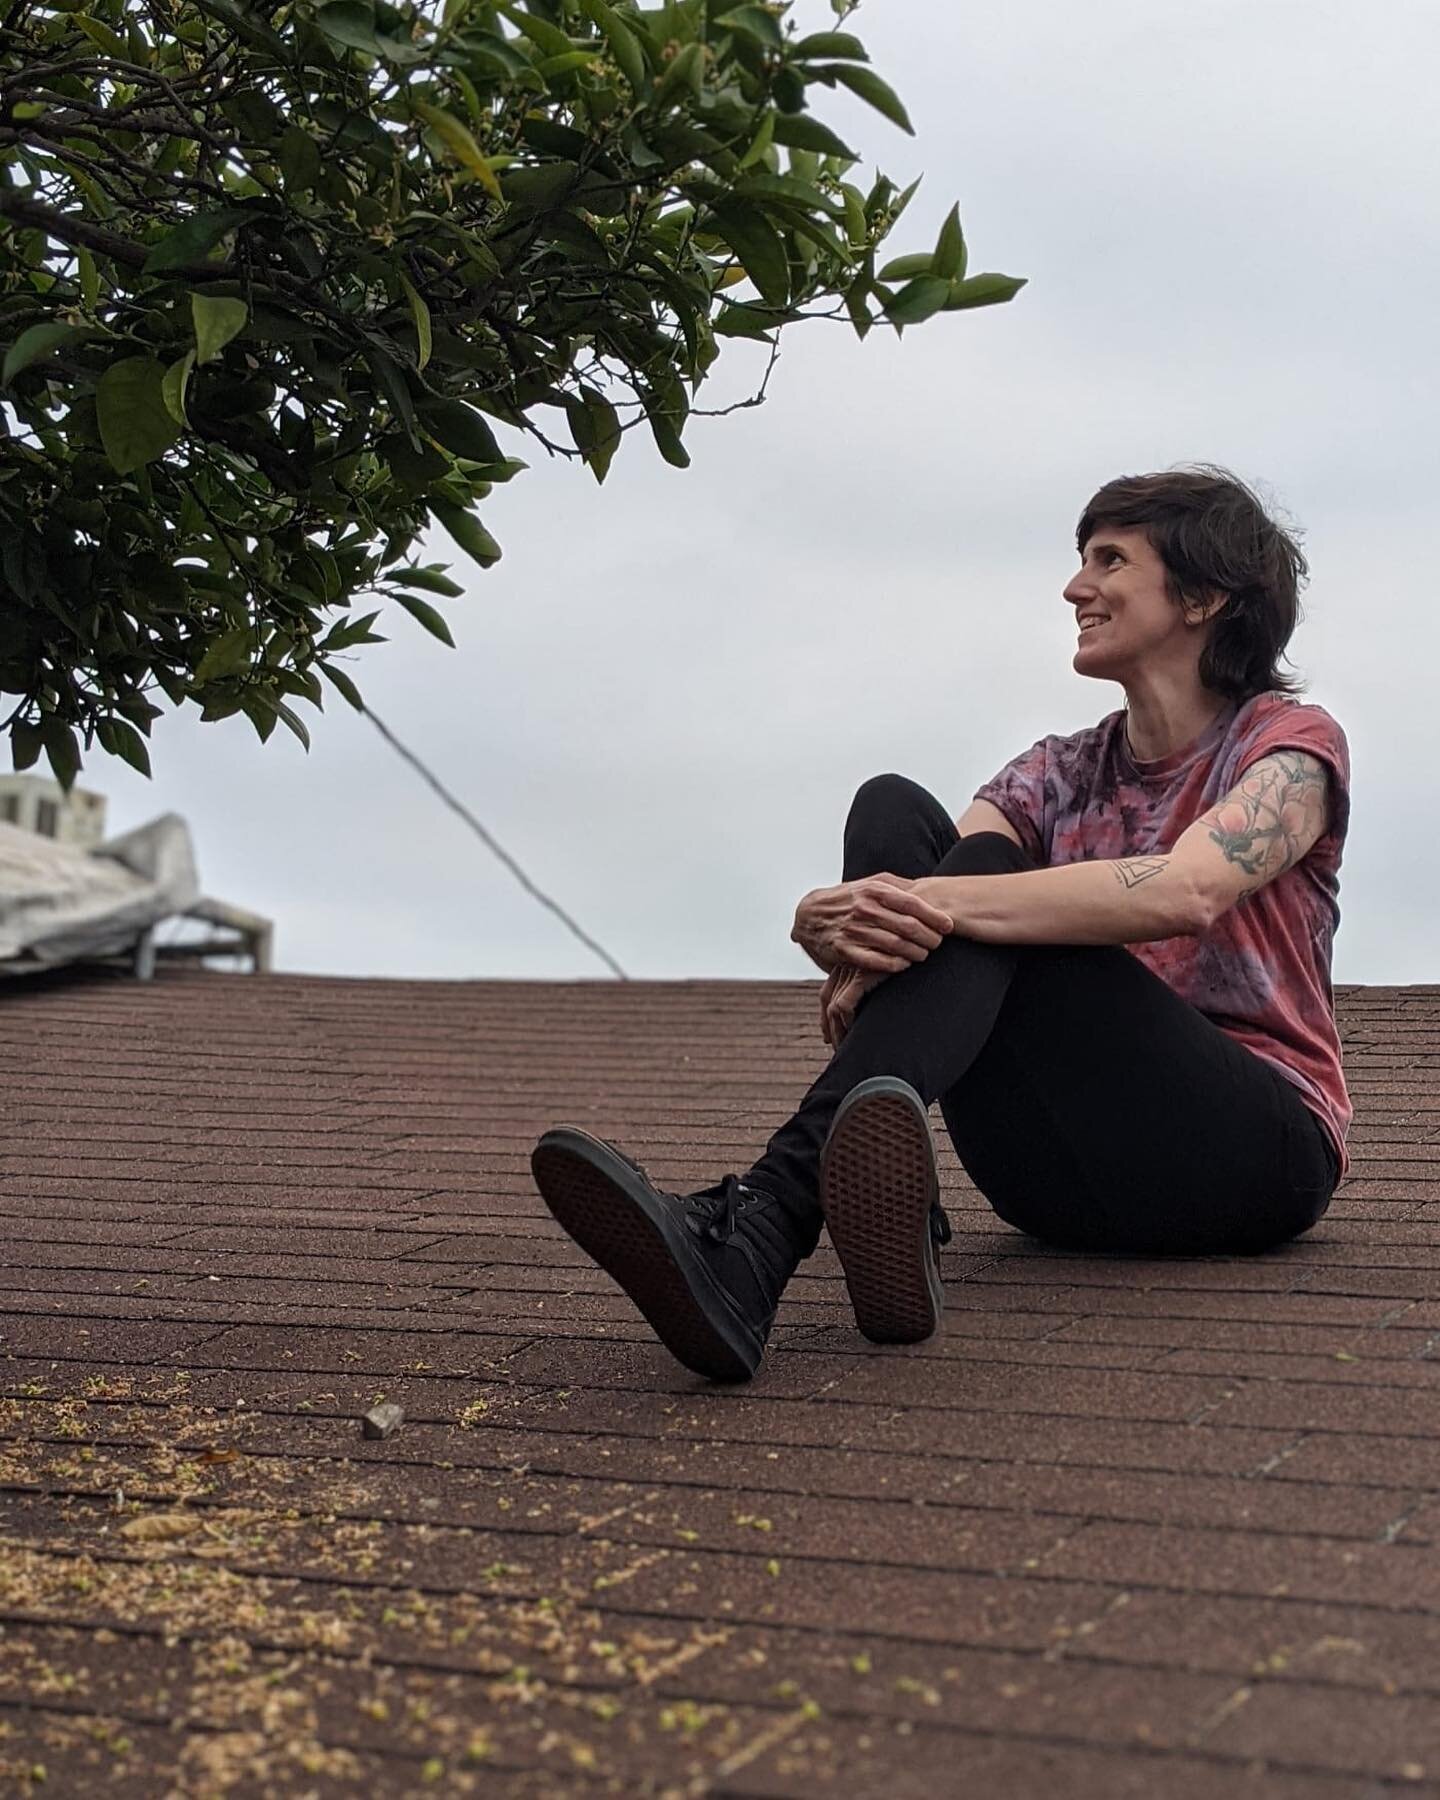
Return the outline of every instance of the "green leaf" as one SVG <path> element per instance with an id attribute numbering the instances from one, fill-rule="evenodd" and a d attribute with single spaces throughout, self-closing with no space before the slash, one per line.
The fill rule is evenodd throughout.
<path id="1" fill-rule="evenodd" d="M 898 326 L 917 324 L 934 315 L 945 307 L 951 296 L 952 283 L 933 275 L 922 275 L 907 284 L 885 309 L 889 321 Z"/>
<path id="2" fill-rule="evenodd" d="M 167 411 L 174 422 L 182 428 L 188 428 L 190 423 L 186 408 L 186 396 L 190 375 L 196 360 L 196 353 L 192 349 L 166 369 L 162 383 L 162 398 Z"/>
<path id="3" fill-rule="evenodd" d="M 704 90 L 705 56 L 704 46 L 697 42 L 688 43 L 674 55 L 657 84 L 656 101 L 663 104 L 672 102 L 687 89 L 697 99 Z"/>
<path id="4" fill-rule="evenodd" d="M 602 31 L 617 65 L 637 95 L 648 85 L 649 75 L 640 41 L 604 0 L 580 0 L 581 9 Z"/>
<path id="5" fill-rule="evenodd" d="M 232 208 L 214 212 L 194 215 L 168 233 L 149 251 L 142 272 L 149 274 L 160 273 L 204 260 L 212 249 L 230 232 L 246 221 L 249 216 L 244 210 Z"/>
<path id="6" fill-rule="evenodd" d="M 414 402 L 402 371 L 393 358 L 372 343 L 367 349 L 366 355 L 379 391 L 384 394 L 394 417 L 412 438 L 415 450 L 420 450 L 419 439 L 414 437 L 416 415 Z"/>
<path id="7" fill-rule="evenodd" d="M 812 60 L 818 58 L 848 59 L 868 63 L 868 54 L 858 37 L 842 32 L 822 32 L 810 35 L 798 41 L 792 48 L 791 55 L 794 60 Z"/>
<path id="8" fill-rule="evenodd" d="M 253 725 L 261 742 L 265 743 L 273 733 L 277 720 L 276 703 L 271 695 L 257 691 L 251 691 L 242 696 L 238 703 L 232 699 L 225 702 L 208 702 L 202 712 L 202 719 L 226 717 L 242 709 Z"/>
<path id="9" fill-rule="evenodd" d="M 433 346 L 431 320 L 428 306 L 403 271 L 398 271 L 398 278 L 411 310 L 417 338 L 417 368 L 423 370 L 430 361 Z"/>
<path id="10" fill-rule="evenodd" d="M 53 715 L 48 715 L 42 720 L 41 733 L 45 752 L 55 778 L 68 794 L 82 765 L 79 741 L 73 727 Z"/>
<path id="11" fill-rule="evenodd" d="M 773 141 L 776 115 L 773 109 L 765 112 L 751 142 L 739 159 L 737 166 L 742 171 L 761 162 Z"/>
<path id="12" fill-rule="evenodd" d="M 853 283 L 844 293 L 844 302 L 847 313 L 858 338 L 863 341 L 875 322 L 868 309 L 867 300 L 871 288 L 863 278 Z"/>
<path id="13" fill-rule="evenodd" d="M 842 196 L 847 238 L 852 247 L 858 248 L 867 244 L 869 234 L 863 199 L 858 190 L 849 183 L 840 183 L 840 191 Z"/>
<path id="14" fill-rule="evenodd" d="M 790 285 L 788 260 L 783 240 L 768 219 L 757 209 L 726 201 L 712 207 L 713 227 L 729 245 L 762 297 L 773 304 L 783 305 L 789 297 Z"/>
<path id="15" fill-rule="evenodd" d="M 311 134 L 301 126 L 291 124 L 282 134 L 276 152 L 287 193 L 302 193 L 312 190 L 322 171 L 322 158 L 319 144 Z"/>
<path id="16" fill-rule="evenodd" d="M 106 454 L 118 474 L 129 474 L 162 454 L 179 436 L 180 428 L 166 404 L 164 388 L 166 371 L 156 358 L 131 357 L 114 364 L 101 376 L 96 389 L 97 424 Z"/>
<path id="17" fill-rule="evenodd" d="M 329 680 L 356 711 L 364 713 L 365 708 L 359 689 L 349 676 L 326 660 L 319 660 L 316 665 L 324 677 Z"/>
<path id="18" fill-rule="evenodd" d="M 248 623 L 232 628 L 217 638 L 209 645 L 196 668 L 193 680 L 198 685 L 240 674 L 251 666 L 255 637 L 254 627 Z"/>
<path id="19" fill-rule="evenodd" d="M 620 425 L 614 406 L 594 390 L 586 388 L 581 394 L 566 398 L 566 409 L 576 446 L 599 482 L 603 482 L 620 440 Z"/>
<path id="20" fill-rule="evenodd" d="M 942 224 L 935 250 L 932 271 L 935 275 L 952 281 L 963 279 L 966 266 L 967 252 L 957 206 L 953 205 Z"/>
<path id="21" fill-rule="evenodd" d="M 442 447 L 457 456 L 479 463 L 500 462 L 504 455 L 488 423 L 480 413 L 459 399 L 440 398 L 424 400 L 416 410 L 420 426 Z"/>
<path id="22" fill-rule="evenodd" d="M 273 703 L 276 716 L 296 737 L 308 752 L 310 746 L 310 738 L 308 730 L 304 723 L 290 707 L 277 699 Z"/>
<path id="23" fill-rule="evenodd" d="M 427 602 L 417 597 L 397 591 L 392 597 L 434 636 L 451 648 L 455 647 L 454 639 L 443 616 Z"/>
<path id="24" fill-rule="evenodd" d="M 8 386 L 16 375 L 81 334 L 79 328 L 69 324 L 54 322 L 35 324 L 22 332 L 7 352 L 0 375 L 0 384 Z"/>
<path id="25" fill-rule="evenodd" d="M 495 169 L 482 152 L 471 132 L 458 118 L 441 108 L 422 100 L 414 100 L 412 104 L 414 111 L 434 132 L 455 159 L 477 176 L 484 188 L 497 200 L 503 197 Z"/>
<path id="26" fill-rule="evenodd" d="M 914 136 L 914 129 L 904 105 L 891 87 L 872 69 L 843 63 L 831 66 L 827 72 L 904 131 Z"/>
<path id="27" fill-rule="evenodd" d="M 343 48 L 353 48 L 378 57 L 384 54 L 384 47 L 377 36 L 373 7 L 356 0 L 331 0 L 330 4 L 323 5 L 315 12 L 315 22 L 327 39 Z"/>
<path id="28" fill-rule="evenodd" d="M 657 412 L 650 415 L 649 421 L 653 437 L 663 459 L 672 466 L 683 469 L 689 467 L 691 459 L 674 425 L 666 415 Z"/>
<path id="29" fill-rule="evenodd" d="M 847 161 L 856 161 L 855 155 L 830 128 L 809 114 L 776 114 L 773 135 L 777 143 L 815 152 L 820 155 L 836 155 Z"/>
<path id="30" fill-rule="evenodd" d="M 124 41 L 111 28 L 100 21 L 83 13 L 73 14 L 74 24 L 103 51 L 113 57 L 128 61 L 128 50 Z"/>
<path id="31" fill-rule="evenodd" d="M 564 55 L 572 51 L 574 46 L 568 36 L 556 26 L 521 9 L 507 0 L 500 0 L 495 10 L 504 16 L 546 56 Z"/>
<path id="32" fill-rule="evenodd" d="M 213 296 L 192 292 L 191 303 L 197 362 L 202 365 L 214 360 L 245 326 L 248 318 L 248 309 L 245 302 L 237 298 Z"/>
<path id="33" fill-rule="evenodd" d="M 779 24 L 775 17 L 759 5 L 743 5 L 718 16 L 713 22 L 720 27 L 740 31 L 769 49 L 780 51 L 785 46 Z"/>
<path id="34" fill-rule="evenodd" d="M 462 507 L 447 501 L 435 499 L 429 502 L 431 512 L 445 528 L 457 545 L 482 567 L 488 568 L 501 559 L 501 548 L 477 517 Z"/>
<path id="35" fill-rule="evenodd" d="M 770 334 L 781 321 L 773 315 L 765 315 L 745 305 L 732 303 L 724 306 L 711 327 L 717 336 L 750 338 L 770 342 Z"/>
<path id="36" fill-rule="evenodd" d="M 1008 302 L 1027 284 L 1027 278 L 1016 278 L 993 272 L 985 272 L 950 284 L 949 296 L 943 309 L 947 311 L 960 310 Z"/>
<path id="37" fill-rule="evenodd" d="M 117 756 L 147 778 L 152 774 L 148 749 L 143 738 L 135 728 L 123 719 L 112 717 L 96 721 L 96 736 L 105 752 Z"/>
<path id="38" fill-rule="evenodd" d="M 878 273 L 878 279 L 887 282 L 907 280 L 919 275 L 933 273 L 933 254 L 926 252 L 903 255 L 888 262 Z"/>
<path id="39" fill-rule="evenodd" d="M 356 619 L 347 617 L 332 627 L 318 647 L 323 653 L 332 653 L 366 643 L 378 643 L 387 641 L 383 636 L 374 632 L 372 628 L 379 614 L 373 612 Z"/>
<path id="40" fill-rule="evenodd" d="M 454 598 L 462 597 L 465 591 L 462 586 L 444 573 L 442 568 L 431 566 L 421 567 L 406 567 L 387 571 L 384 579 L 404 586 L 438 594 L 443 597 Z"/>
<path id="41" fill-rule="evenodd" d="M 17 719 L 11 727 L 12 763 L 15 771 L 24 771 L 34 766 L 43 748 L 43 734 L 37 724 Z"/>
<path id="42" fill-rule="evenodd" d="M 889 203 L 889 213 L 892 226 L 902 217 L 921 183 L 923 177 L 917 177 Z"/>
<path id="43" fill-rule="evenodd" d="M 555 77 L 578 71 L 595 61 L 595 50 L 570 50 L 563 55 L 542 58 L 536 65 L 537 72 L 548 81 Z"/>
<path id="44" fill-rule="evenodd" d="M 837 218 L 843 215 L 843 205 L 813 183 L 794 176 L 760 172 L 745 177 L 736 184 L 736 191 L 741 197 L 787 201 L 807 213 L 821 212 Z"/>
<path id="45" fill-rule="evenodd" d="M 100 285 L 98 270 L 93 255 L 86 249 L 80 246 L 76 251 L 79 283 L 81 288 L 82 302 L 86 311 L 93 313 L 99 297 Z"/>

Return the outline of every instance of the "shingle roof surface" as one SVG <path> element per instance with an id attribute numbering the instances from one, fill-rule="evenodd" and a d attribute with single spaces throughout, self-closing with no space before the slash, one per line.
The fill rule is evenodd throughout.
<path id="1" fill-rule="evenodd" d="M 709 1389 L 669 1360 L 627 1303 L 551 1224 L 528 1180 L 527 1147 L 544 1126 L 568 1119 L 617 1140 L 677 1189 L 745 1165 L 821 1063 L 812 985 L 755 983 L 443 984 L 169 974 L 150 986 L 90 977 L 0 993 L 0 1205 L 6 1249 L 0 1279 L 0 1766 L 19 1792 L 76 1795 L 728 1794 L 1332 1800 L 1440 1791 L 1440 988 L 1337 990 L 1356 1119 L 1352 1173 L 1320 1229 L 1288 1251 L 1255 1260 L 1133 1261 L 1050 1254 L 999 1224 L 942 1146 L 955 1232 L 942 1334 L 915 1349 L 878 1349 L 857 1336 L 828 1246 L 793 1281 L 764 1370 L 748 1389 Z M 407 1410 L 395 1436 L 364 1440 L 358 1417 L 383 1395 Z"/>

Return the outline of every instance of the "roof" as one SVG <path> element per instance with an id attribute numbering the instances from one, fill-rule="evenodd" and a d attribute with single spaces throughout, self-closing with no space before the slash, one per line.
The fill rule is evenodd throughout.
<path id="1" fill-rule="evenodd" d="M 925 1346 L 879 1349 L 857 1336 L 828 1246 L 793 1281 L 762 1374 L 746 1389 L 710 1389 L 668 1359 L 625 1300 L 554 1228 L 528 1181 L 527 1147 L 543 1127 L 567 1119 L 620 1141 L 665 1185 L 694 1188 L 748 1162 L 822 1060 L 809 983 L 418 983 L 166 973 L 149 985 L 103 976 L 9 987 L 0 998 L 0 1206 L 4 1216 L 0 1767 L 44 1793 L 510 1794 L 860 1794 L 1286 1800 L 1440 1791 L 1440 1365 L 1440 986 L 1337 990 L 1355 1118 L 1352 1173 L 1320 1229 L 1288 1250 L 1255 1260 L 1143 1261 L 1049 1253 L 999 1224 L 942 1147 L 952 1216 L 944 1328 Z M 367 1441 L 358 1420 L 383 1395 L 406 1410 L 394 1436 Z"/>

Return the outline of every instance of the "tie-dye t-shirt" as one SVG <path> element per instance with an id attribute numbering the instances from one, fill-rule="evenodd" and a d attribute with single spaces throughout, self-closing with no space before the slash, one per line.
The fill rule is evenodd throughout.
<path id="1" fill-rule="evenodd" d="M 1327 830 L 1297 865 L 1224 913 L 1206 932 L 1125 946 L 1187 1001 L 1292 1082 L 1326 1129 L 1338 1153 L 1342 1177 L 1350 1165 L 1345 1139 L 1353 1113 L 1344 1078 L 1331 983 L 1332 944 L 1340 918 L 1338 876 L 1349 817 L 1349 752 L 1344 732 L 1323 708 L 1268 691 L 1236 707 L 1232 702 L 1199 738 L 1166 758 L 1139 763 L 1129 754 L 1123 710 L 1070 737 L 1045 737 L 1006 767 L 975 796 L 996 806 L 1014 828 L 1027 852 L 1042 866 L 1169 852 L 1185 829 L 1233 788 L 1252 764 L 1278 749 L 1303 749 L 1318 758 L 1329 770 L 1331 801 Z"/>

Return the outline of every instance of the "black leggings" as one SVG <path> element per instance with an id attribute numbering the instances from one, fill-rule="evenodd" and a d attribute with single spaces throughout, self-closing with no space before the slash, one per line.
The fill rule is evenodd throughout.
<path id="1" fill-rule="evenodd" d="M 1023 1232 L 1068 1248 L 1165 1254 L 1259 1252 L 1306 1231 L 1325 1211 L 1337 1180 L 1337 1159 L 1327 1133 L 1291 1082 L 1220 1029 L 1121 946 L 1007 946 L 953 936 L 918 964 L 886 979 L 861 1002 L 851 1029 L 794 1116 L 774 1134 L 752 1176 L 801 1208 L 814 1211 L 820 1147 L 839 1101 L 861 1080 L 884 1073 L 905 1079 L 927 1104 L 937 1099 L 962 1166 L 1000 1217 Z M 905 876 L 1015 872 L 1033 866 L 1019 847 L 999 832 L 959 837 L 946 811 L 924 788 L 896 774 L 867 781 L 857 795 L 845 827 L 844 880 L 884 871 Z"/>

